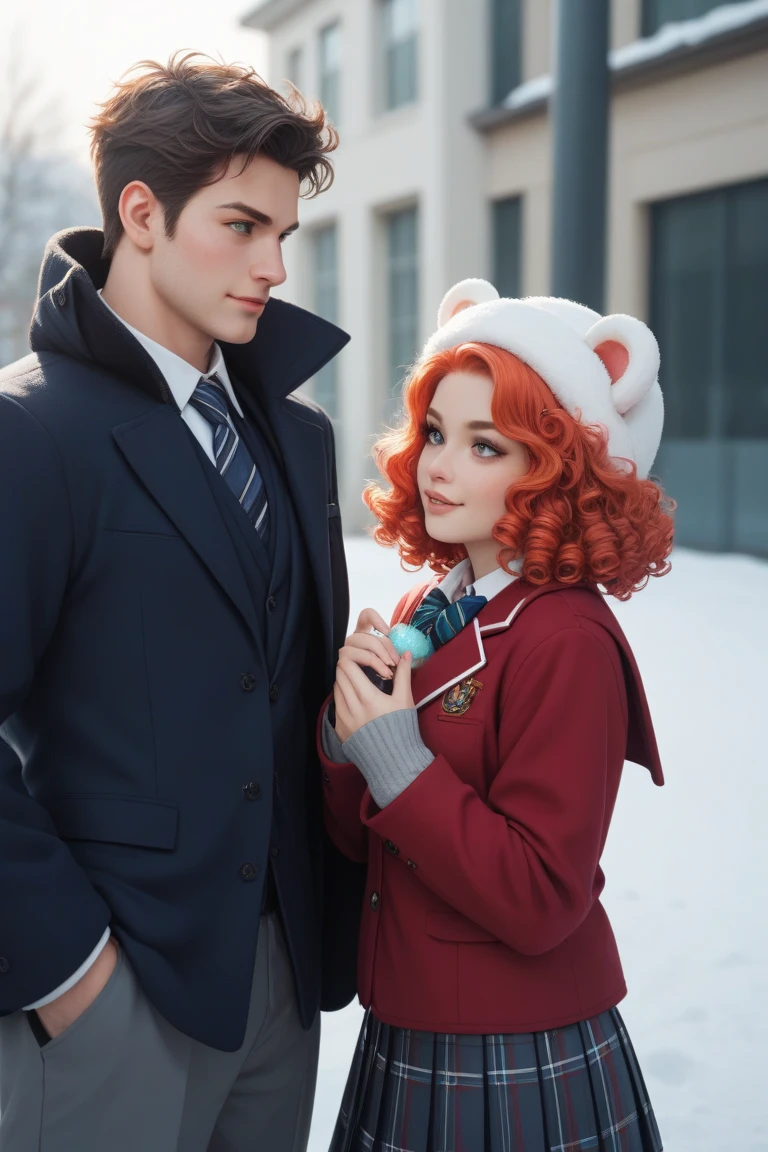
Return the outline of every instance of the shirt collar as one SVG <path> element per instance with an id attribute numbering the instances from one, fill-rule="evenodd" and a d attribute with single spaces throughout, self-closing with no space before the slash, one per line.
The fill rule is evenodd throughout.
<path id="1" fill-rule="evenodd" d="M 467 557 L 455 565 L 440 581 L 439 586 L 451 604 L 471 588 L 472 594 L 484 596 L 487 600 L 491 599 L 517 578 L 520 574 L 522 562 L 518 557 L 511 564 L 512 572 L 498 567 L 472 583 L 473 572 L 470 559 Z"/>
<path id="2" fill-rule="evenodd" d="M 207 379 L 215 373 L 225 388 L 229 401 L 242 418 L 243 413 L 232 386 L 221 349 L 215 341 L 212 346 L 211 359 L 207 372 L 201 374 L 199 370 L 179 356 L 136 329 L 115 312 L 105 300 L 100 289 L 98 295 L 103 303 L 132 334 L 154 360 L 166 381 L 180 412 L 186 407 L 201 378 Z"/>

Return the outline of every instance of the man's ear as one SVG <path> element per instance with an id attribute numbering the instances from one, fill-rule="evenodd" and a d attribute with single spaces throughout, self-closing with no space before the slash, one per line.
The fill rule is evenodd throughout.
<path id="1" fill-rule="evenodd" d="M 157 213 L 162 214 L 162 208 L 149 187 L 144 182 L 136 180 L 126 185 L 119 198 L 119 213 L 125 234 L 139 248 L 144 251 L 151 250 L 155 242 L 153 226 L 157 219 Z"/>

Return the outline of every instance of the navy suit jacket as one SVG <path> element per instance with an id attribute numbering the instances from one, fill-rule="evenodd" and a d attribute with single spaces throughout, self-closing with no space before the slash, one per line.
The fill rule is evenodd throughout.
<path id="1" fill-rule="evenodd" d="M 244 1033 L 259 917 L 261 884 L 243 884 L 237 873 L 257 845 L 266 856 L 271 820 L 270 687 L 253 597 L 190 435 L 153 360 L 95 295 L 107 275 L 100 231 L 80 228 L 53 238 L 46 253 L 31 338 L 33 354 L 0 373 L 0 854 L 0 1013 L 12 1012 L 53 990 L 81 964 L 110 922 L 126 947 L 145 989 L 166 1017 L 184 1032 L 223 1050 L 236 1050 Z M 347 344 L 347 334 L 307 312 L 276 300 L 269 302 L 250 344 L 221 347 L 252 418 L 260 417 L 282 464 L 304 539 L 317 595 L 313 687 L 317 707 L 332 686 L 336 653 L 347 631 L 348 597 L 330 422 L 319 406 L 291 393 Z M 326 844 L 323 858 L 325 938 L 311 943 L 323 968 L 323 1008 L 340 1008 L 352 998 L 361 878 Z M 244 764 L 255 779 L 263 765 L 263 804 L 243 804 Z M 263 757 L 254 756 L 254 730 L 263 741 Z"/>

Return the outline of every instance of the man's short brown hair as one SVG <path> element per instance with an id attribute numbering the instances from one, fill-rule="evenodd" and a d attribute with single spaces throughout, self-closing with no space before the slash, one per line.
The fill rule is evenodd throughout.
<path id="1" fill-rule="evenodd" d="M 268 86 L 251 67 L 239 64 L 224 64 L 195 52 L 175 53 L 165 67 L 154 61 L 142 61 L 127 71 L 91 123 L 91 152 L 104 226 L 104 255 L 111 258 L 123 231 L 119 213 L 119 198 L 126 185 L 135 179 L 146 183 L 164 208 L 166 234 L 172 237 L 183 207 L 198 190 L 220 179 L 233 157 L 242 156 L 246 165 L 256 154 L 265 156 L 298 174 L 307 197 L 329 188 L 334 174 L 328 155 L 338 146 L 338 135 L 327 122 L 321 104 L 310 104 L 293 88 L 288 100 Z"/>

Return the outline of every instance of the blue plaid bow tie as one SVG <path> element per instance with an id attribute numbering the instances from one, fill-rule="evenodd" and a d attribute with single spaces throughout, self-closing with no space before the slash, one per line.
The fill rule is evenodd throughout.
<path id="1" fill-rule="evenodd" d="M 215 461 L 217 468 L 262 538 L 266 541 L 268 536 L 268 500 L 262 477 L 246 446 L 236 431 L 230 415 L 226 388 L 214 373 L 209 378 L 201 378 L 189 402 L 212 426 Z"/>
<path id="2" fill-rule="evenodd" d="M 424 598 L 415 611 L 410 623 L 430 638 L 435 650 L 446 643 L 464 627 L 473 620 L 487 602 L 487 598 L 480 595 L 466 595 L 451 604 L 440 588 L 436 587 Z"/>

